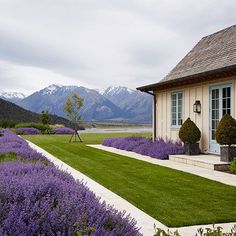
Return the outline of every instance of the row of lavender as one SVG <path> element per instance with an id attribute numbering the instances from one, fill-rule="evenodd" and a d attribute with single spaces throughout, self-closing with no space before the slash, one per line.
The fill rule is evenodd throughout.
<path id="1" fill-rule="evenodd" d="M 41 134 L 42 132 L 36 128 L 30 127 L 21 127 L 23 128 L 18 128 L 16 129 L 16 133 L 22 135 L 34 135 Z M 53 134 L 73 134 L 75 131 L 73 129 L 65 127 L 60 127 L 62 128 L 55 128 L 49 131 L 51 132 L 48 133 Z"/>
<path id="2" fill-rule="evenodd" d="M 31 149 L 25 140 L 4 129 L 3 134 L 0 138 L 0 152 L 2 156 L 5 153 L 16 153 L 19 160 L 0 163 L 0 235 L 97 235 L 140 235 L 134 220 L 120 212 L 100 201 L 82 182 L 75 181 L 72 176 L 58 169 L 41 154 Z"/>
<path id="3" fill-rule="evenodd" d="M 105 146 L 113 147 L 119 149 L 135 152 L 140 154 L 149 156 L 154 158 L 161 159 L 168 159 L 168 156 L 172 154 L 183 154 L 184 152 L 184 148 L 183 144 L 179 141 L 173 142 L 175 141 L 168 140 L 170 141 L 165 141 L 164 139 L 160 138 L 153 142 L 152 139 L 148 138 L 140 137 L 123 137 L 121 138 L 108 138 L 104 140 L 102 144 Z"/>

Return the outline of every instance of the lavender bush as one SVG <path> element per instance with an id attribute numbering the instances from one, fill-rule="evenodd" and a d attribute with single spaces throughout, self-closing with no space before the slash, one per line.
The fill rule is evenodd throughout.
<path id="1" fill-rule="evenodd" d="M 52 133 L 55 134 L 73 134 L 75 131 L 73 129 L 65 127 L 60 127 L 62 128 L 56 128 L 52 130 Z"/>
<path id="2" fill-rule="evenodd" d="M 135 236 L 140 234 L 133 219 L 105 204 L 105 202 L 101 203 L 97 197 L 81 182 L 75 181 L 72 176 L 56 168 L 53 164 L 45 165 L 41 162 L 11 161 L 13 162 L 0 163 L 0 235 L 61 235 L 84 235 L 105 236 L 126 235 Z M 28 153 L 32 151 L 32 158 L 36 157 L 36 159 L 45 160 L 43 156 L 39 157 L 28 145 L 26 142 L 14 134 L 5 130 L 0 138 L 0 149 L 2 153 L 13 152 L 25 159 L 23 160 L 28 160 Z M 26 150 L 26 151 L 19 154 L 19 149 Z"/>
<path id="3" fill-rule="evenodd" d="M 16 129 L 16 133 L 22 135 L 32 135 L 41 134 L 41 133 L 38 129 L 34 128 L 22 127 L 23 128 L 18 128 Z"/>
<path id="4" fill-rule="evenodd" d="M 8 152 L 14 153 L 21 159 L 27 160 L 30 161 L 48 161 L 46 157 L 45 157 L 40 153 L 30 148 L 30 147 L 27 142 L 13 133 L 7 130 L 2 130 L 3 136 L 0 136 L 0 153 L 4 154 L 5 153 L 10 153 Z"/>
<path id="5" fill-rule="evenodd" d="M 148 138 L 140 137 L 128 137 L 122 138 L 124 137 L 120 138 L 108 138 L 104 140 L 103 145 L 112 147 L 124 150 L 131 151 L 144 155 L 159 159 L 168 159 L 168 156 L 172 154 L 183 154 L 184 152 L 184 148 L 181 142 L 180 141 L 176 141 L 176 142 L 170 140 L 166 141 L 161 138 L 160 138 L 153 142 L 152 139 Z"/>

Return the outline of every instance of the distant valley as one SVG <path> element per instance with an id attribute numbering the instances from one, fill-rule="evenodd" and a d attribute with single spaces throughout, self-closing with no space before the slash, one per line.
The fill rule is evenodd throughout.
<path id="1" fill-rule="evenodd" d="M 73 92 L 75 92 L 84 99 L 84 105 L 81 110 L 81 116 L 83 120 L 98 121 L 122 121 L 136 123 L 151 123 L 152 107 L 152 98 L 150 95 L 124 87 L 119 86 L 115 87 L 109 87 L 105 89 L 98 90 L 90 89 L 80 86 L 71 86 L 51 85 L 41 90 L 35 92 L 29 96 L 19 93 L 7 93 L 0 90 L 0 98 L 14 103 L 24 108 L 33 112 L 39 113 L 44 110 L 48 110 L 52 114 L 59 115 L 57 116 L 65 117 L 64 106 L 66 98 Z"/>

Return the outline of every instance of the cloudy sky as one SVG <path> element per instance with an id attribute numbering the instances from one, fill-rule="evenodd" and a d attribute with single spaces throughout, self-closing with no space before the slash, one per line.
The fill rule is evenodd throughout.
<path id="1" fill-rule="evenodd" d="M 9 91 L 20 91 L 28 94 L 51 84 L 74 85 L 83 86 L 91 88 L 102 88 L 111 85 L 122 85 L 134 88 L 159 81 L 202 37 L 229 26 L 236 24 L 236 0 L 230 0 L 107 0 L 0 0 L 0 90 Z"/>

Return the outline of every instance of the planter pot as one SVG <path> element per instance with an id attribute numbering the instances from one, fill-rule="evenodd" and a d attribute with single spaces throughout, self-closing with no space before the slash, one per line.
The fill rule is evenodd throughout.
<path id="1" fill-rule="evenodd" d="M 236 148 L 235 146 L 231 147 L 233 146 L 228 147 L 230 146 L 222 146 L 220 147 L 221 157 L 221 161 L 226 162 L 230 162 L 232 161 L 235 156 L 236 158 Z"/>
<path id="2" fill-rule="evenodd" d="M 190 143 L 186 143 L 184 144 L 185 150 L 185 154 L 188 155 L 199 155 L 200 153 L 199 143 L 189 144 Z"/>

